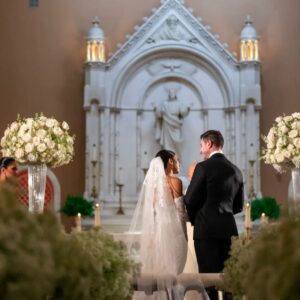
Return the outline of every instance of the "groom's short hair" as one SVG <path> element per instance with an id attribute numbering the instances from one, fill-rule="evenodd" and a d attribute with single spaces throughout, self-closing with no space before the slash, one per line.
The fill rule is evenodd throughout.
<path id="1" fill-rule="evenodd" d="M 224 139 L 220 131 L 214 130 L 209 130 L 207 131 L 201 135 L 200 139 L 206 140 L 210 140 L 214 146 L 219 147 L 217 148 L 222 148 L 224 144 Z"/>

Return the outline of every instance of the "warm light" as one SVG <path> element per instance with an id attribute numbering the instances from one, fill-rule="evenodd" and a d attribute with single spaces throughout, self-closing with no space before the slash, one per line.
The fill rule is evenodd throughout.
<path id="1" fill-rule="evenodd" d="M 240 35 L 240 59 L 242 62 L 255 61 L 259 61 L 259 55 L 258 38 L 259 40 L 255 27 L 254 29 L 253 23 L 250 17 L 251 16 L 247 16 L 244 27 L 243 28 Z"/>
<path id="2" fill-rule="evenodd" d="M 241 57 L 241 61 L 257 61 L 259 60 L 258 49 L 258 41 L 256 40 L 242 40 L 241 43 L 240 49 Z"/>
<path id="3" fill-rule="evenodd" d="M 96 16 L 92 23 L 93 24 L 89 31 L 87 39 L 86 50 L 86 62 L 91 63 L 105 63 L 105 46 L 104 41 L 105 39 L 103 31 L 100 26 L 99 20 Z"/>

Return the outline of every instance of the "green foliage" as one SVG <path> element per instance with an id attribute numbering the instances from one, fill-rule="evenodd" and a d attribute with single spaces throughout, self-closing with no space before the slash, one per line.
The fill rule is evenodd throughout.
<path id="1" fill-rule="evenodd" d="M 265 198 L 257 199 L 253 200 L 251 206 L 251 217 L 252 221 L 253 221 L 260 218 L 262 213 L 264 213 L 271 219 L 277 219 L 280 215 L 280 208 L 275 199 L 271 197 L 263 197 Z"/>
<path id="2" fill-rule="evenodd" d="M 300 273 L 300 238 L 300 213 L 295 217 L 288 217 L 282 218 L 280 223 L 266 226 L 258 233 L 253 242 L 253 256 L 249 268 L 246 273 L 244 285 L 248 300 L 270 300 L 280 300 L 284 299 L 293 300 L 299 299 Z"/>
<path id="3" fill-rule="evenodd" d="M 126 251 L 119 242 L 115 242 L 109 235 L 99 231 L 85 232 L 68 235 L 63 232 L 54 215 L 50 213 L 38 215 L 34 215 L 27 212 L 24 207 L 15 201 L 15 196 L 9 191 L 0 187 L 0 299 L 11 300 L 21 299 L 40 300 L 53 299 L 66 300 L 99 300 L 103 299 L 112 300 L 118 299 L 123 300 L 129 299 L 131 293 L 129 279 L 133 270 L 133 264 L 129 261 Z"/>
<path id="4" fill-rule="evenodd" d="M 0 299 L 12 300 L 19 299 L 29 299 L 36 300 L 45 299 L 52 289 L 52 284 L 55 279 L 55 263 L 51 251 L 51 241 L 45 233 L 45 226 L 40 226 L 43 222 L 38 221 L 36 216 L 28 213 L 23 206 L 16 202 L 13 194 L 5 187 L 1 186 L 0 197 Z M 60 232 L 59 227 L 55 221 L 49 228 L 54 235 Z M 48 215 L 45 215 L 45 223 L 51 223 Z"/>
<path id="5" fill-rule="evenodd" d="M 234 294 L 234 299 L 241 300 L 245 294 L 248 300 L 280 300 L 284 299 L 293 300 L 299 299 L 300 273 L 300 238 L 300 215 L 299 211 L 295 217 L 287 216 L 283 217 L 276 223 L 272 223 L 262 227 L 254 236 L 250 243 L 246 245 L 243 238 L 234 239 L 232 245 L 230 258 L 225 262 L 224 275 L 224 281 L 221 288 Z"/>
<path id="6" fill-rule="evenodd" d="M 93 216 L 93 210 L 94 212 L 93 206 L 93 202 L 89 201 L 88 201 L 81 196 L 68 196 L 63 208 L 62 207 L 61 211 L 68 216 L 76 216 L 79 212 L 83 216 Z"/>
<path id="7" fill-rule="evenodd" d="M 129 281 L 129 274 L 132 274 L 134 265 L 129 260 L 127 256 L 127 251 L 124 245 L 120 242 L 114 241 L 112 237 L 100 230 L 95 229 L 90 231 L 73 234 L 70 237 L 72 241 L 83 249 L 88 253 L 88 260 L 97 266 L 97 270 L 98 274 L 94 273 L 93 281 L 90 286 L 90 299 L 104 300 L 127 299 L 131 299 L 131 287 Z"/>
<path id="8" fill-rule="evenodd" d="M 245 235 L 240 237 L 233 237 L 232 240 L 230 255 L 229 259 L 225 262 L 223 282 L 219 289 L 232 293 L 234 296 L 234 300 L 242 300 L 243 296 L 245 293 L 245 288 L 242 279 L 244 278 L 249 266 L 252 254 L 251 244 L 246 244 Z"/>

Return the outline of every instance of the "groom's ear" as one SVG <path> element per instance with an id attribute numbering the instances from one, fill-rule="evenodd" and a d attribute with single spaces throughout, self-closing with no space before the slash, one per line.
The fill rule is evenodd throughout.
<path id="1" fill-rule="evenodd" d="M 208 138 L 207 143 L 208 148 L 212 148 L 213 146 L 213 142 L 209 139 Z"/>

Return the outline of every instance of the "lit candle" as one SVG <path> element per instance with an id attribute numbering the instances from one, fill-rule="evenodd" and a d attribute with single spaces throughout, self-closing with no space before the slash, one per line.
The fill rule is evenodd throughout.
<path id="1" fill-rule="evenodd" d="M 267 224 L 268 222 L 268 218 L 265 213 L 262 213 L 260 219 L 261 225 Z"/>
<path id="2" fill-rule="evenodd" d="M 100 217 L 100 206 L 97 202 L 95 205 L 94 216 L 94 227 L 99 227 L 101 226 Z"/>
<path id="3" fill-rule="evenodd" d="M 82 224 L 81 219 L 81 213 L 78 213 L 76 217 L 76 228 L 77 232 L 81 232 L 81 222 Z"/>
<path id="4" fill-rule="evenodd" d="M 223 292 L 218 290 L 218 300 L 223 300 Z"/>
<path id="5" fill-rule="evenodd" d="M 245 208 L 245 228 L 247 229 L 251 228 L 251 207 L 249 202 L 247 202 Z"/>

